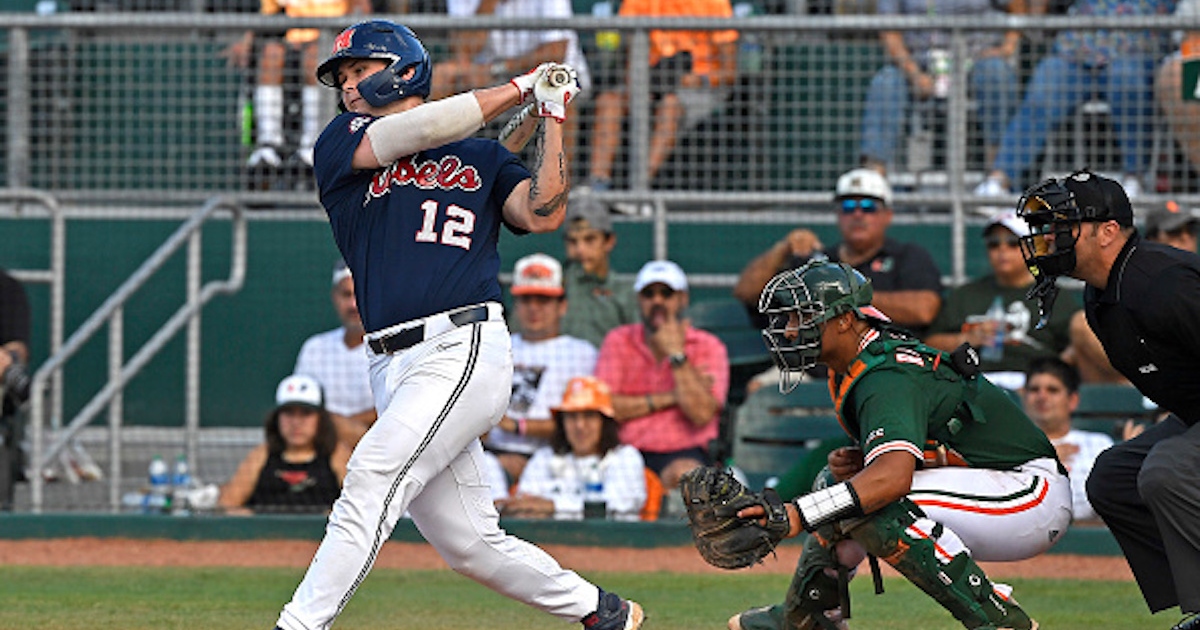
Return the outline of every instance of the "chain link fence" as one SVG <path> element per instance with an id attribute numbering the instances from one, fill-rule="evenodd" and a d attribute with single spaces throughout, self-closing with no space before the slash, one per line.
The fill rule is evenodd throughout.
<path id="1" fill-rule="evenodd" d="M 982 273 L 987 267 L 978 237 L 981 208 L 1011 203 L 1022 186 L 1086 166 L 1139 185 L 1138 213 L 1169 198 L 1200 206 L 1193 161 L 1200 158 L 1200 130 L 1193 128 L 1196 71 L 1176 52 L 1188 21 L 1167 16 L 1110 18 L 1091 16 L 872 16 L 873 3 L 754 2 L 738 5 L 735 18 L 611 18 L 591 0 L 574 1 L 575 17 L 567 21 L 497 17 L 449 18 L 439 2 L 392 0 L 376 8 L 414 28 L 438 64 L 452 59 L 452 36 L 464 31 L 568 29 L 576 34 L 594 85 L 573 114 L 578 120 L 572 172 L 579 189 L 595 180 L 595 153 L 608 135 L 598 132 L 597 112 L 607 90 L 624 89 L 629 107 L 619 120 L 616 152 L 607 184 L 595 192 L 628 214 L 617 217 L 616 271 L 628 276 L 647 259 L 666 256 L 682 264 L 694 281 L 693 302 L 725 300 L 742 265 L 799 225 L 811 226 L 827 244 L 840 240 L 829 200 L 838 175 L 869 160 L 885 168 L 897 194 L 893 236 L 925 245 L 951 283 Z M 276 165 L 250 164 L 264 143 L 257 67 L 231 64 L 231 48 L 253 31 L 258 60 L 265 44 L 290 27 L 317 27 L 319 56 L 349 19 L 260 16 L 257 3 L 234 0 L 32 0 L 0 16 L 0 175 L 6 188 L 47 190 L 59 199 L 72 222 L 67 245 L 67 334 L 158 244 L 172 221 L 214 194 L 232 194 L 252 209 L 247 289 L 206 315 L 202 427 L 194 476 L 221 483 L 260 437 L 274 384 L 290 371 L 303 339 L 337 324 L 328 300 L 328 268 L 334 255 L 303 157 L 306 119 L 315 110 L 318 129 L 336 113 L 335 93 L 322 87 L 307 113 L 302 56 L 285 55 Z M 682 100 L 685 112 L 661 163 L 652 159 L 658 110 L 680 76 L 650 63 L 650 32 L 655 29 L 714 31 L 736 29 L 728 82 L 696 88 Z M 1024 102 L 1039 79 L 1048 80 L 1058 40 L 1097 29 L 1146 38 L 1137 58 L 1087 59 L 1072 76 L 1072 90 L 1046 90 L 1050 101 Z M 177 378 L 178 348 L 133 381 L 126 396 L 127 425 L 176 425 L 183 399 Z M 881 45 L 881 28 L 907 35 L 934 27 L 945 32 L 912 60 L 931 81 L 928 95 L 873 109 L 887 85 L 909 85 L 904 67 Z M 147 426 L 128 432 L 121 492 L 140 489 L 152 454 L 172 458 L 184 445 L 182 430 Z M 984 66 L 975 42 L 1009 32 L 1020 36 L 998 65 L 1015 80 L 1002 123 L 974 77 Z M 45 240 L 19 216 L 0 213 L 0 265 L 12 268 L 41 259 Z M 112 510 L 108 490 L 87 483 L 47 485 L 47 509 Z M 166 279 L 131 308 L 130 337 L 146 338 L 154 332 L 155 290 L 178 293 L 180 280 Z M 561 235 L 502 242 L 505 273 L 519 256 L 539 250 L 563 258 Z M 1008 197 L 999 201 L 973 192 L 996 169 L 1011 179 Z M 106 470 L 103 428 L 88 428 L 78 445 Z M 49 298 L 37 287 L 30 290 L 39 326 Z M 75 370 L 94 382 L 99 348 Z M 35 364 L 47 356 L 45 332 L 35 332 Z M 508 115 L 481 132 L 494 138 Z M 1138 77 L 1130 89 L 1114 89 L 1130 76 Z M 262 331 L 246 322 L 273 322 Z M 1133 75 L 1107 73 L 1120 65 Z"/>

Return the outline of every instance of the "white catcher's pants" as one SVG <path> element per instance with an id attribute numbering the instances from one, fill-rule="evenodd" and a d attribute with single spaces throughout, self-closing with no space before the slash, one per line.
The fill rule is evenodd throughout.
<path id="1" fill-rule="evenodd" d="M 453 569 L 505 595 L 573 623 L 596 609 L 598 588 L 560 565 L 544 551 L 503 531 L 481 472 L 482 448 L 478 438 L 498 422 L 506 408 L 511 388 L 512 366 L 510 336 L 497 307 L 489 321 L 461 326 L 394 355 L 371 355 L 371 381 L 379 417 L 354 450 L 340 497 L 333 507 L 324 538 L 304 578 L 277 622 L 284 630 L 321 630 L 328 629 L 369 571 L 382 544 L 388 539 L 398 519 L 408 510 L 420 532 Z"/>
<path id="2" fill-rule="evenodd" d="M 1044 553 L 1065 534 L 1072 520 L 1072 500 L 1068 476 L 1059 472 L 1054 458 L 1031 460 L 1015 470 L 1005 471 L 950 466 L 916 471 L 908 497 L 926 513 L 925 523 L 918 522 L 915 527 L 926 534 L 934 522 L 944 525 L 943 537 L 937 541 L 947 560 L 965 547 L 976 561 L 1007 562 L 1028 559 Z M 848 567 L 857 567 L 866 556 L 865 550 L 854 540 L 839 542 L 837 553 L 839 562 Z"/>

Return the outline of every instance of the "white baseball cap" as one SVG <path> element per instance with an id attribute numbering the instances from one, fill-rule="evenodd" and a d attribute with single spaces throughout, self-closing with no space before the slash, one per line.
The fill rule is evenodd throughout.
<path id="1" fill-rule="evenodd" d="M 634 285 L 634 289 L 637 293 L 650 284 L 661 283 L 676 291 L 688 291 L 688 283 L 685 273 L 676 263 L 666 260 L 655 260 L 645 264 L 637 274 Z"/>
<path id="2" fill-rule="evenodd" d="M 1029 236 L 1030 230 L 1026 222 L 1022 219 L 1018 217 L 1015 211 L 1006 209 L 995 213 L 991 216 L 984 228 L 985 233 L 993 226 L 998 225 L 1003 226 L 1017 236 L 1020 237 Z"/>
<path id="3" fill-rule="evenodd" d="M 834 198 L 838 200 L 848 197 L 870 197 L 882 200 L 885 205 L 891 207 L 892 190 L 885 178 L 875 170 L 866 168 L 858 168 L 845 173 L 838 179 Z"/>
<path id="4" fill-rule="evenodd" d="M 322 389 L 318 381 L 308 375 L 292 375 L 285 378 L 279 383 L 276 394 L 276 403 L 278 408 L 288 405 L 300 405 L 320 409 L 324 408 L 323 394 Z"/>
<path id="5" fill-rule="evenodd" d="M 536 253 L 519 259 L 515 265 L 513 283 L 511 291 L 512 295 L 531 295 L 560 296 L 564 295 L 561 264 L 553 257 L 540 253 Z"/>
<path id="6" fill-rule="evenodd" d="M 351 277 L 351 272 L 344 260 L 339 258 L 335 263 L 332 274 L 332 282 L 333 286 L 338 286 L 343 279 Z"/>

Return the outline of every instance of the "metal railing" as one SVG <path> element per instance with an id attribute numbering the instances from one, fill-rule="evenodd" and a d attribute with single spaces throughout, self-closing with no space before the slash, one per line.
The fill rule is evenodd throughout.
<path id="1" fill-rule="evenodd" d="M 58 352 L 62 345 L 64 332 L 66 236 L 66 223 L 59 201 L 53 196 L 43 191 L 28 189 L 0 189 L 0 208 L 10 208 L 12 213 L 0 214 L 6 218 L 23 219 L 32 215 L 25 207 L 31 204 L 44 210 L 48 215 L 50 226 L 48 249 L 49 265 L 43 269 L 8 269 L 9 273 L 20 282 L 49 284 L 49 349 L 52 354 Z M 52 375 L 49 409 L 51 416 L 50 421 L 56 428 L 61 421 L 63 390 L 61 375 Z"/>
<path id="2" fill-rule="evenodd" d="M 42 471 L 101 410 L 107 406 L 109 423 L 109 502 L 111 511 L 118 511 L 120 504 L 121 459 L 124 387 L 171 339 L 182 327 L 187 326 L 185 425 L 186 458 L 195 467 L 199 425 L 200 355 L 200 316 L 202 308 L 217 295 L 237 293 L 243 285 L 246 265 L 246 225 L 241 204 L 225 197 L 214 197 L 183 223 L 71 336 L 64 345 L 41 365 L 31 380 L 30 402 L 31 464 L 31 510 L 36 513 L 42 512 L 44 481 Z M 52 434 L 54 441 L 46 446 L 46 407 L 43 393 L 49 379 L 61 375 L 64 364 L 107 324 L 108 328 L 108 382 L 62 429 Z M 186 243 L 186 301 L 146 343 L 126 361 L 124 357 L 124 304 Z M 230 211 L 232 233 L 229 274 L 227 278 L 202 284 L 201 272 L 202 250 L 201 227 L 219 211 Z"/>

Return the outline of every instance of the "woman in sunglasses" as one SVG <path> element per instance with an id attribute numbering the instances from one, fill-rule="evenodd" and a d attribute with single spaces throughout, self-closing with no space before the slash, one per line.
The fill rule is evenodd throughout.
<path id="1" fill-rule="evenodd" d="M 1038 313 L 1036 300 L 1025 296 L 1035 280 L 1025 265 L 1018 240 L 1029 233 L 1028 226 L 1010 210 L 995 213 L 984 227 L 983 237 L 990 273 L 948 292 L 944 304 L 924 341 L 931 346 L 951 352 L 965 341 L 981 351 L 981 368 L 992 382 L 1014 391 L 1024 385 L 1024 372 L 1034 358 L 1059 356 L 1070 344 L 1069 326 L 1072 314 L 1082 306 L 1077 291 L 1060 297 L 1060 307 L 1042 330 L 1035 329 Z"/>

